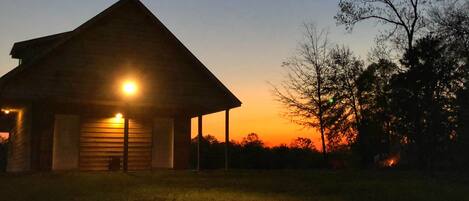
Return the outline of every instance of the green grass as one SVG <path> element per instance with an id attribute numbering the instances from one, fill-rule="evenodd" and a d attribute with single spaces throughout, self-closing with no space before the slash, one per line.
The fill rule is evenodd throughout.
<path id="1" fill-rule="evenodd" d="M 304 171 L 292 171 L 233 171 L 229 172 L 217 171 L 203 172 L 199 173 L 190 171 L 164 171 L 133 173 L 126 174 L 120 173 L 42 173 L 23 175 L 0 175 L 0 201 L 7 201 L 25 200 L 32 201 L 53 200 L 76 201 L 121 201 L 153 201 L 168 200 L 172 201 L 187 200 L 203 201 L 218 200 L 248 201 L 252 200 L 285 201 L 294 200 L 339 201 L 347 200 L 356 201 L 416 201 L 423 200 L 460 201 L 469 200 L 469 177 L 455 174 L 440 174 L 436 176 L 428 177 L 416 172 L 372 171 L 322 171 L 318 170 Z"/>

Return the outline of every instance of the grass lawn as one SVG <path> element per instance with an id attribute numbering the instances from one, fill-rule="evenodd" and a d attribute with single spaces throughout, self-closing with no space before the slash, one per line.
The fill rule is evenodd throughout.
<path id="1" fill-rule="evenodd" d="M 333 171 L 307 170 L 296 171 L 291 170 L 287 171 L 233 171 L 229 172 L 213 171 L 198 173 L 190 171 L 164 171 L 131 173 L 127 174 L 119 173 L 41 173 L 25 175 L 0 175 L 0 201 L 7 201 L 25 200 L 32 201 L 60 200 L 69 201 L 87 200 L 98 201 L 153 201 L 168 200 L 172 201 L 187 200 L 203 201 L 218 200 L 231 200 L 236 201 L 255 200 L 282 201 L 295 200 L 340 201 L 346 200 L 357 201 L 414 201 L 425 200 L 458 201 L 469 200 L 469 184 L 468 175 L 445 174 L 429 177 L 417 172 L 371 171 Z"/>

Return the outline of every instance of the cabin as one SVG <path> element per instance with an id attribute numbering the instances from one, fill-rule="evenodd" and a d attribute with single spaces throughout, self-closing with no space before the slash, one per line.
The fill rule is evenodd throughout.
<path id="1" fill-rule="evenodd" d="M 229 143 L 229 110 L 242 106 L 240 100 L 231 92 L 138 0 L 121 0 L 77 28 L 71 31 L 15 43 L 11 51 L 11 57 L 19 60 L 18 66 L 0 78 L 1 131 L 10 133 L 7 166 L 7 172 L 52 171 L 98 171 L 121 170 L 130 171 L 160 169 L 189 169 L 189 163 L 191 136 L 191 118 L 199 117 L 199 141 L 202 134 L 202 115 L 226 111 L 226 139 Z"/>

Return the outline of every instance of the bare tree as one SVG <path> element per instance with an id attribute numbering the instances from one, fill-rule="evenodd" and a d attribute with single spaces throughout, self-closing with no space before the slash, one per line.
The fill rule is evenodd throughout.
<path id="1" fill-rule="evenodd" d="M 364 62 L 357 57 L 353 55 L 353 52 L 349 48 L 342 46 L 338 46 L 331 50 L 331 54 L 332 66 L 334 70 L 334 86 L 336 99 L 335 108 L 336 108 L 331 116 L 334 122 L 329 122 L 328 124 L 333 125 L 338 128 L 333 130 L 339 138 L 346 137 L 351 142 L 353 141 L 358 133 L 358 129 L 361 119 L 362 112 L 361 111 L 360 96 L 361 96 L 358 84 L 360 76 L 361 76 L 364 70 Z"/>
<path id="2" fill-rule="evenodd" d="M 381 39 L 386 40 L 391 40 L 398 48 L 403 49 L 403 48 L 412 49 L 416 34 L 425 27 L 426 19 L 424 12 L 425 7 L 430 4 L 430 0 L 339 0 L 339 13 L 334 17 L 339 25 L 345 25 L 347 30 L 352 31 L 355 25 L 360 22 L 368 20 L 373 20 L 378 24 L 387 25 L 388 29 L 382 30 Z"/>
<path id="3" fill-rule="evenodd" d="M 292 141 L 290 147 L 295 148 L 309 150 L 316 150 L 316 149 L 311 139 L 299 137 Z"/>
<path id="4" fill-rule="evenodd" d="M 286 70 L 286 80 L 281 83 L 280 86 L 274 86 L 274 94 L 279 102 L 285 106 L 287 110 L 286 115 L 294 122 L 305 127 L 314 128 L 318 128 L 321 135 L 323 156 L 327 161 L 327 154 L 325 138 L 327 127 L 325 119 L 331 109 L 329 101 L 333 96 L 331 95 L 333 90 L 331 78 L 333 74 L 333 70 L 331 67 L 329 49 L 330 44 L 328 40 L 328 33 L 325 29 L 320 30 L 313 24 L 304 24 L 304 32 L 305 39 L 299 46 L 298 54 L 288 59 L 283 65 Z"/>
<path id="5" fill-rule="evenodd" d="M 460 53 L 462 57 L 468 57 L 469 51 L 469 1 L 463 0 L 443 0 L 438 4 L 433 7 L 430 12 L 431 25 L 429 29 L 433 33 L 437 35 L 441 38 L 447 43 L 453 47 L 456 52 Z"/>

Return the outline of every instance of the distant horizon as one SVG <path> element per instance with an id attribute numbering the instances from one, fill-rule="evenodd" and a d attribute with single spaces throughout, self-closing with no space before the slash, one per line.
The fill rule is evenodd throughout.
<path id="1" fill-rule="evenodd" d="M 323 0 L 314 1 L 308 0 L 300 0 L 293 2 L 287 2 L 280 0 L 239 1 L 193 0 L 178 2 L 167 0 L 142 0 L 144 4 L 218 77 L 243 103 L 242 107 L 231 111 L 231 135 L 233 140 L 239 141 L 250 133 L 256 133 L 269 146 L 288 144 L 299 136 L 312 139 L 318 147 L 320 137 L 314 129 L 305 129 L 292 123 L 281 116 L 282 106 L 275 102 L 268 82 L 279 83 L 282 78 L 281 62 L 293 55 L 302 37 L 301 24 L 313 22 L 320 28 L 329 28 L 332 43 L 348 45 L 361 59 L 366 59 L 368 51 L 373 44 L 377 30 L 371 25 L 360 25 L 350 34 L 346 32 L 344 27 L 337 27 L 332 15 L 337 12 L 337 1 Z M 9 55 L 13 43 L 54 34 L 71 31 L 114 3 L 117 0 L 94 1 L 52 0 L 47 4 L 22 0 L 12 1 L 0 0 L 0 74 L 5 74 L 19 64 L 17 60 L 12 59 Z M 213 135 L 222 142 L 224 139 L 224 114 L 218 113 L 204 117 L 204 135 Z M 192 124 L 193 137 L 196 132 L 195 118 Z"/>

